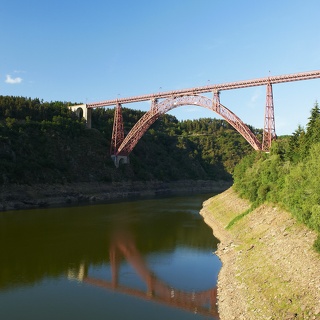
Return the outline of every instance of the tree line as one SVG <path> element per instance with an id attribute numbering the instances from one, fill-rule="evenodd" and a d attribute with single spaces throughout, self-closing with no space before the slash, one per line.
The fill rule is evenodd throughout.
<path id="1" fill-rule="evenodd" d="M 239 193 L 243 197 L 248 199 L 256 205 L 266 202 L 274 203 L 278 204 L 293 214 L 297 219 L 305 224 L 312 229 L 317 231 L 319 235 L 314 245 L 320 252 L 320 163 L 319 159 L 320 149 L 320 111 L 317 101 L 311 111 L 306 128 L 299 126 L 291 136 L 283 137 L 273 142 L 270 153 L 255 152 L 245 156 L 235 168 L 233 176 L 234 178 L 234 187 Z"/>
<path id="2" fill-rule="evenodd" d="M 68 106 L 76 104 L 69 102 L 47 102 L 37 99 L 9 96 L 0 96 L 0 184 L 17 183 L 63 183 L 85 181 L 104 181 L 108 182 L 138 180 L 152 180 L 169 181 L 185 179 L 223 180 L 231 180 L 234 168 L 243 156 L 249 153 L 251 149 L 250 145 L 225 120 L 210 118 L 194 120 L 178 121 L 175 117 L 169 114 L 162 115 L 149 129 L 141 139 L 130 155 L 130 164 L 121 166 L 116 170 L 110 156 L 110 142 L 112 133 L 114 110 L 105 108 L 94 109 L 92 116 L 92 129 L 87 129 L 84 120 L 79 118 Z M 126 135 L 144 112 L 123 107 L 124 129 Z M 251 128 L 260 134 L 258 130 Z"/>

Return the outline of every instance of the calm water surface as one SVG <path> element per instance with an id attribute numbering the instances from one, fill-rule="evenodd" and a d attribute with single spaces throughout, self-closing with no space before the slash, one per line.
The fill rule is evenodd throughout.
<path id="1" fill-rule="evenodd" d="M 203 202 L 213 194 L 156 199 L 88 206 L 5 212 L 0 214 L 0 319 L 6 320 L 111 319 L 218 319 L 216 307 L 216 283 L 221 264 L 219 260 L 214 254 L 218 242 L 199 214 Z"/>

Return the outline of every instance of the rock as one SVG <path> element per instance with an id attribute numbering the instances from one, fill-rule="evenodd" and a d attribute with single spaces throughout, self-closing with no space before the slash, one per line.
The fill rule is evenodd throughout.
<path id="1" fill-rule="evenodd" d="M 220 272 L 218 285 L 219 313 L 221 320 L 240 319 L 242 314 L 246 320 L 262 320 L 271 319 L 278 320 L 318 319 L 320 312 L 320 280 L 319 276 L 320 264 L 320 255 L 311 248 L 318 234 L 309 230 L 304 226 L 295 222 L 292 218 L 291 214 L 283 210 L 272 210 L 267 204 L 257 208 L 230 228 L 226 230 L 224 226 L 247 209 L 242 207 L 242 201 L 231 188 L 225 192 L 214 197 L 207 201 L 202 211 L 205 221 L 212 229 L 214 234 L 224 244 L 218 254 L 223 264 Z M 242 254 L 232 247 L 232 242 L 242 249 Z M 258 245 L 253 241 L 259 241 Z"/>
<path id="2" fill-rule="evenodd" d="M 291 312 L 287 312 L 285 317 L 284 320 L 292 320 L 297 318 L 298 314 L 296 313 Z"/>

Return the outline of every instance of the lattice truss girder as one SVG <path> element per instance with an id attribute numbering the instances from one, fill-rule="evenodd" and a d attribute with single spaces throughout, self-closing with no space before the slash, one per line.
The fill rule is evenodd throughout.
<path id="1" fill-rule="evenodd" d="M 121 155 L 128 156 L 136 145 L 140 139 L 143 135 L 154 122 L 159 118 L 160 114 L 156 105 L 156 101 L 153 101 L 152 104 L 151 109 L 143 115 L 133 127 L 128 134 L 124 139 L 122 143 L 119 147 L 116 154 Z"/>
<path id="2" fill-rule="evenodd" d="M 227 83 L 211 85 L 186 89 L 157 93 L 138 96 L 116 99 L 108 100 L 86 104 L 88 108 L 92 108 L 115 105 L 119 103 L 131 103 L 143 101 L 149 101 L 153 99 L 164 99 L 169 98 L 180 95 L 185 96 L 190 95 L 190 96 L 198 94 L 207 93 L 215 91 L 229 90 L 250 87 L 257 86 L 261 86 L 268 85 L 269 83 L 273 84 L 296 81 L 307 80 L 320 78 L 320 70 L 291 74 L 276 76 L 272 76 L 261 78 Z"/>
<path id="3" fill-rule="evenodd" d="M 123 128 L 121 128 L 121 123 L 123 125 L 121 114 L 116 113 L 111 147 L 111 155 L 128 155 L 148 128 L 155 122 L 160 115 L 178 106 L 194 104 L 210 109 L 218 113 L 240 133 L 251 145 L 254 149 L 267 151 L 270 149 L 271 143 L 276 137 L 275 131 L 274 114 L 272 91 L 272 84 L 295 81 L 314 79 L 320 78 L 320 69 L 314 71 L 261 78 L 249 80 L 213 85 L 192 88 L 151 94 L 126 98 L 109 100 L 92 103 L 87 104 L 87 108 L 92 108 L 116 105 L 120 106 L 121 111 L 120 103 L 129 103 L 152 100 L 152 107 L 136 124 L 129 133 L 125 139 L 123 135 Z M 261 144 L 247 126 L 232 112 L 220 103 L 219 96 L 219 91 L 258 86 L 267 85 L 267 99 L 265 115 L 265 123 L 263 133 L 263 140 Z M 212 100 L 198 95 L 206 92 L 214 92 L 214 99 Z M 156 99 L 166 99 L 159 103 Z"/>
<path id="4" fill-rule="evenodd" d="M 262 145 L 262 149 L 265 151 L 269 151 L 271 146 L 272 141 L 276 139 L 275 123 L 274 112 L 273 95 L 272 84 L 270 83 L 269 82 L 267 86 L 266 101 L 265 113 L 264 124 L 263 138 Z"/>
<path id="5" fill-rule="evenodd" d="M 234 113 L 220 103 L 217 94 L 214 99 L 199 95 L 181 95 L 183 96 L 172 97 L 159 102 L 157 100 L 153 100 L 150 110 L 144 114 L 134 126 L 125 138 L 117 150 L 117 155 L 129 155 L 140 139 L 152 124 L 163 114 L 179 106 L 192 105 L 197 105 L 212 110 L 221 116 L 241 134 L 255 150 L 261 150 L 262 148 L 261 144 L 254 134 L 251 131 Z"/>
<path id="6" fill-rule="evenodd" d="M 120 104 L 118 104 L 115 108 L 112 137 L 111 142 L 110 150 L 110 154 L 113 155 L 117 153 L 118 149 L 123 141 L 124 139 L 124 129 L 123 125 L 122 108 Z"/>

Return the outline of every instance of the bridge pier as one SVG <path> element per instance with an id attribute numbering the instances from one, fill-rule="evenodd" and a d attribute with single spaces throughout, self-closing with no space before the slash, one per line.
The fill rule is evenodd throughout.
<path id="1" fill-rule="evenodd" d="M 77 116 L 82 117 L 86 120 L 86 126 L 87 128 L 91 128 L 91 127 L 92 109 L 87 107 L 87 104 L 83 104 L 81 105 L 69 106 L 70 109 L 74 112 L 76 112 Z"/>
<path id="2" fill-rule="evenodd" d="M 140 139 L 152 124 L 163 114 L 174 108 L 184 105 L 196 105 L 207 108 L 217 113 L 223 118 L 241 134 L 255 150 L 268 152 L 272 141 L 276 139 L 273 101 L 272 84 L 320 78 L 320 70 L 307 72 L 277 76 L 271 76 L 263 78 L 233 82 L 228 83 L 191 88 L 125 98 L 109 100 L 76 106 L 71 106 L 71 109 L 75 111 L 83 110 L 83 116 L 87 121 L 87 127 L 91 129 L 91 112 L 92 108 L 111 106 L 116 106 L 115 111 L 110 153 L 116 167 L 121 163 L 129 163 L 129 155 Z M 267 99 L 265 113 L 265 118 L 263 136 L 263 142 L 261 143 L 256 136 L 245 123 L 230 110 L 220 103 L 219 91 L 237 89 L 262 85 L 267 85 Z M 125 137 L 124 136 L 123 121 L 121 107 L 122 103 L 130 103 L 151 100 L 151 108 L 142 116 Z M 213 92 L 213 100 L 199 94 Z M 118 153 L 126 154 L 126 156 L 117 156 Z"/>
<path id="3" fill-rule="evenodd" d="M 276 139 L 275 124 L 274 113 L 273 94 L 272 85 L 273 84 L 269 83 L 267 84 L 266 103 L 265 112 L 264 129 L 263 133 L 262 150 L 266 152 L 269 152 L 271 147 L 272 141 Z"/>
<path id="4" fill-rule="evenodd" d="M 111 155 L 111 157 L 116 167 L 117 168 L 118 168 L 120 163 L 125 164 L 129 164 L 130 162 L 129 158 L 128 156 L 116 155 Z"/>

